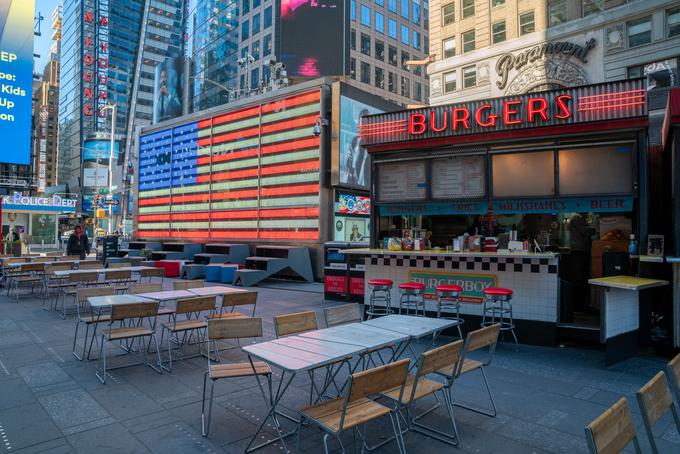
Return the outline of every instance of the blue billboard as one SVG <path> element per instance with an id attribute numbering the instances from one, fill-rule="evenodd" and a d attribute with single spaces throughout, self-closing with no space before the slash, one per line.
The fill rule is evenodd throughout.
<path id="1" fill-rule="evenodd" d="M 32 101 L 33 57 L 34 2 L 27 0 L 0 0 L 0 135 L 2 142 L 0 149 L 0 163 L 30 164 L 30 149 Z"/>
<path id="2" fill-rule="evenodd" d="M 84 141 L 82 154 L 83 168 L 83 187 L 89 188 L 104 187 L 108 187 L 108 174 L 109 160 L 111 153 L 110 145 L 110 140 L 94 139 L 89 139 Z M 113 164 L 115 167 L 118 157 L 120 148 L 119 141 L 114 141 Z"/>

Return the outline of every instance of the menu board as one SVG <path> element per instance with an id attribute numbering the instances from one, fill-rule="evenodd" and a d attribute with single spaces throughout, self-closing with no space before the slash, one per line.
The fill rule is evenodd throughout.
<path id="1" fill-rule="evenodd" d="M 427 191 L 426 166 L 425 161 L 418 161 L 414 162 L 381 164 L 378 169 L 378 185 L 377 185 L 379 200 L 386 202 L 398 202 L 406 200 L 425 200 Z"/>
<path id="2" fill-rule="evenodd" d="M 432 174 L 431 185 L 432 197 L 436 199 L 449 198 L 472 198 L 483 197 L 485 194 L 485 161 L 484 156 L 461 156 L 432 160 Z"/>

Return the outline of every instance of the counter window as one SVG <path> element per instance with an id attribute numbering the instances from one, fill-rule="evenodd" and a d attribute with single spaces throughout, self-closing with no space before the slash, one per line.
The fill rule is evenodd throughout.
<path id="1" fill-rule="evenodd" d="M 458 156 L 432 160 L 432 168 L 431 184 L 432 198 L 436 199 L 449 198 L 477 198 L 485 196 L 485 180 L 486 176 L 485 167 L 485 156 Z"/>
<path id="2" fill-rule="evenodd" d="M 633 145 L 615 145 L 601 148 L 584 148 L 564 150 L 560 150 L 558 155 L 559 167 L 559 191 L 561 195 L 598 194 L 614 194 L 631 193 L 633 189 Z"/>
<path id="3" fill-rule="evenodd" d="M 406 200 L 425 200 L 427 189 L 426 166 L 425 161 L 395 163 L 383 164 L 378 167 L 378 196 L 381 201 L 388 202 L 398 202 Z"/>
<path id="4" fill-rule="evenodd" d="M 554 177 L 554 151 L 544 151 L 540 152 L 499 154 L 492 156 L 493 197 L 511 197 L 544 196 L 554 195 L 555 186 Z"/>

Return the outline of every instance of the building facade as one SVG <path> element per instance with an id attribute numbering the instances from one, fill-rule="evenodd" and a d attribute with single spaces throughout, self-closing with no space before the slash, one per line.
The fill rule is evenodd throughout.
<path id="1" fill-rule="evenodd" d="M 44 194 L 47 187 L 56 185 L 57 177 L 58 115 L 59 85 L 59 61 L 51 58 L 45 66 L 40 85 L 34 93 L 33 116 L 34 137 L 32 158 L 36 188 L 37 193 Z"/>
<path id="2" fill-rule="evenodd" d="M 286 64 L 287 79 L 292 84 L 320 76 L 347 76 L 353 84 L 365 91 L 402 105 L 419 104 L 426 101 L 428 90 L 427 75 L 422 65 L 407 65 L 408 61 L 424 60 L 429 52 L 427 0 L 379 0 L 372 2 L 357 0 L 342 2 L 331 0 L 293 6 L 287 3 L 270 0 L 198 0 L 191 13 L 192 29 L 193 90 L 192 94 L 194 110 L 209 108 L 243 96 L 266 91 L 272 79 L 272 59 Z"/>
<path id="3" fill-rule="evenodd" d="M 541 1 L 519 0 L 436 0 L 432 3 L 431 20 L 431 45 L 437 60 L 427 68 L 431 78 L 430 103 L 441 104 L 517 94 L 560 87 L 590 84 L 646 76 L 652 89 L 678 84 L 677 70 L 680 53 L 680 2 L 665 0 L 616 0 L 559 0 Z M 655 109 L 655 97 L 650 92 L 650 111 Z"/>

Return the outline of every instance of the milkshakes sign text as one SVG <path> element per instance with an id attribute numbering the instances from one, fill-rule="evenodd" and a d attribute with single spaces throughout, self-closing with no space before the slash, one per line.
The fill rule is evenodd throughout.
<path id="1" fill-rule="evenodd" d="M 643 79 L 617 82 L 508 97 L 366 116 L 362 118 L 360 129 L 362 144 L 366 145 L 440 137 L 445 137 L 549 126 L 554 126 L 646 116 L 646 92 Z"/>

